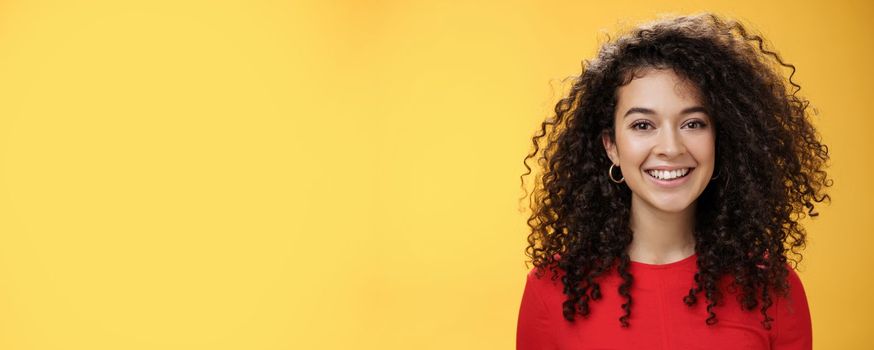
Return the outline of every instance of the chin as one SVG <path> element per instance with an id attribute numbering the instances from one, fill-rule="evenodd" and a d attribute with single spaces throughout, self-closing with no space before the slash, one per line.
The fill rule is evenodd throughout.
<path id="1" fill-rule="evenodd" d="M 673 213 L 680 213 L 688 209 L 689 205 L 682 206 L 674 205 L 668 205 L 664 206 L 657 206 L 658 209 L 664 212 Z"/>
<path id="2" fill-rule="evenodd" d="M 667 213 L 681 213 L 689 209 L 693 202 L 682 201 L 676 200 L 662 200 L 658 201 L 646 201 L 649 206 L 659 211 Z"/>

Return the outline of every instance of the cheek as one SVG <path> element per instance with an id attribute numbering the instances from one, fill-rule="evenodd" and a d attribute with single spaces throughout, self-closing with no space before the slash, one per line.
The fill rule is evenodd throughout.
<path id="1" fill-rule="evenodd" d="M 689 146 L 689 148 L 693 155 L 700 164 L 701 165 L 712 165 L 714 162 L 716 157 L 715 152 L 715 143 L 714 139 L 711 135 L 710 137 L 702 137 L 693 139 Z"/>
<path id="2" fill-rule="evenodd" d="M 618 144 L 621 163 L 627 167 L 638 167 L 645 161 L 649 154 L 652 146 L 645 140 L 637 139 L 620 139 Z"/>

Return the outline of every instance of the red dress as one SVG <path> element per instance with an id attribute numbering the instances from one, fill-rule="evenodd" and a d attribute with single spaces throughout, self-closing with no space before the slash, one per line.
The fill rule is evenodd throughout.
<path id="1" fill-rule="evenodd" d="M 516 342 L 518 350 L 539 349 L 761 349 L 812 349 L 811 321 L 805 293 L 801 281 L 793 269 L 789 269 L 790 294 L 787 299 L 772 295 L 774 302 L 767 312 L 772 319 L 771 330 L 765 330 L 761 323 L 763 317 L 758 306 L 751 311 L 741 310 L 735 295 L 723 288 L 723 300 L 713 309 L 719 322 L 711 326 L 706 325 L 706 300 L 701 293 L 695 306 L 688 307 L 682 301 L 693 285 L 697 255 L 693 255 L 680 261 L 662 265 L 652 265 L 632 261 L 629 271 L 634 277 L 631 289 L 632 305 L 628 328 L 622 328 L 618 318 L 624 313 L 620 306 L 626 301 L 617 292 L 622 281 L 615 269 L 600 278 L 602 299 L 590 302 L 590 313 L 587 319 L 578 314 L 572 324 L 562 317 L 562 303 L 565 299 L 561 277 L 552 282 L 548 268 L 540 279 L 535 276 L 536 267 L 528 275 L 518 316 Z M 723 285 L 730 280 L 725 277 Z"/>

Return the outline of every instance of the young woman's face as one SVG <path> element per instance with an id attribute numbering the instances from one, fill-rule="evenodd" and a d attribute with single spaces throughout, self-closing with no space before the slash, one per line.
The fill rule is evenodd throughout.
<path id="1" fill-rule="evenodd" d="M 627 185 L 632 191 L 632 207 L 643 205 L 654 211 L 677 213 L 694 208 L 693 204 L 709 183 L 714 170 L 715 156 L 715 132 L 710 117 L 703 108 L 698 90 L 691 84 L 682 80 L 671 70 L 653 70 L 617 89 L 617 104 L 614 117 L 615 144 L 605 132 L 602 140 L 609 157 L 619 167 Z M 614 178 L 618 178 L 618 172 L 614 170 Z"/>

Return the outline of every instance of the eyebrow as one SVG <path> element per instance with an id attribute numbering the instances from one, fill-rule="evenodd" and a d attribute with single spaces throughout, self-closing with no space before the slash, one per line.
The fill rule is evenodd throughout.
<path id="1" fill-rule="evenodd" d="M 640 113 L 648 115 L 655 115 L 656 113 L 654 110 L 646 108 L 638 107 L 633 107 L 627 111 L 623 117 L 624 118 L 633 113 Z M 705 108 L 701 106 L 690 107 L 685 109 L 680 112 L 681 115 L 684 115 L 699 112 L 707 114 L 707 112 Z"/>

